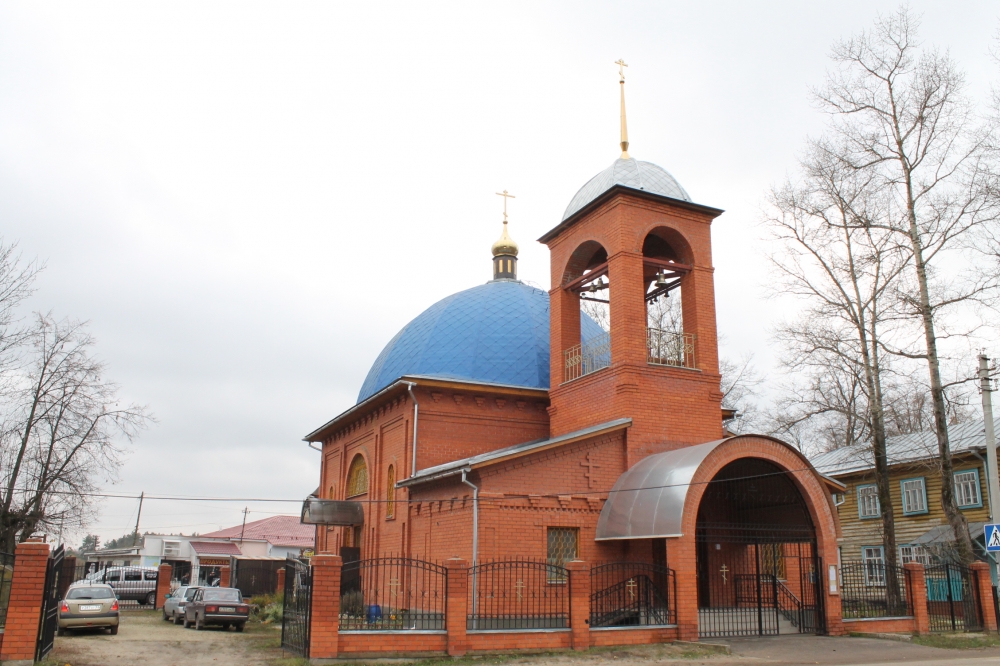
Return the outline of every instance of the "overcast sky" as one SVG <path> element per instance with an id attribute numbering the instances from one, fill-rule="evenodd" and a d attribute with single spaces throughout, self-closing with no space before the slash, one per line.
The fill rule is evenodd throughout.
<path id="1" fill-rule="evenodd" d="M 767 330 L 783 314 L 779 305 L 763 299 L 764 260 L 755 225 L 765 189 L 792 171 L 806 135 L 819 133 L 825 121 L 810 102 L 809 88 L 823 83 L 831 42 L 871 25 L 877 11 L 893 11 L 895 2 L 541 3 L 257 3 L 241 2 L 1 2 L 0 12 L 0 235 L 47 263 L 29 307 L 87 320 L 126 398 L 149 405 L 159 421 L 135 443 L 113 492 L 302 498 L 318 485 L 319 458 L 300 437 L 353 404 L 368 368 L 388 339 L 434 301 L 491 278 L 489 247 L 500 233 L 502 188 L 512 191 L 510 234 L 521 244 L 520 277 L 548 290 L 548 251 L 534 240 L 556 224 L 575 191 L 618 155 L 618 57 L 627 60 L 630 154 L 670 170 L 696 202 L 727 210 L 713 225 L 718 317 L 728 356 L 752 351 L 766 373 L 774 361 Z M 996 2 L 911 3 L 923 16 L 923 41 L 947 48 L 967 72 L 972 94 L 984 97 L 1000 75 L 988 52 L 1000 15 Z M 203 532 L 240 523 L 244 504 L 149 502 L 143 508 L 142 529 Z M 104 539 L 128 532 L 135 520 L 136 501 L 108 500 L 94 529 Z M 250 504 L 250 521 L 284 510 L 279 504 Z"/>

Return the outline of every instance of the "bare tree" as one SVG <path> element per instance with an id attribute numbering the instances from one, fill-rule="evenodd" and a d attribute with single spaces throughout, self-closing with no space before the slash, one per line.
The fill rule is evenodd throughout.
<path id="1" fill-rule="evenodd" d="M 967 522 L 956 504 L 948 429 L 946 387 L 942 379 L 939 343 L 945 313 L 957 305 L 984 300 L 996 290 L 996 271 L 970 270 L 960 276 L 948 270 L 950 260 L 974 243 L 976 233 L 993 227 L 998 219 L 997 185 L 992 125 L 979 121 L 965 92 L 964 76 L 946 54 L 920 47 L 916 39 L 918 23 L 905 7 L 876 20 L 874 28 L 835 45 L 832 56 L 836 66 L 823 90 L 817 92 L 817 100 L 832 117 L 832 134 L 838 139 L 830 145 L 829 158 L 869 180 L 871 189 L 889 196 L 894 207 L 883 216 L 863 222 L 891 232 L 912 254 L 910 286 L 900 292 L 921 334 L 911 344 L 890 350 L 896 354 L 926 361 L 942 475 L 942 506 L 956 537 L 960 558 L 967 563 L 974 558 Z"/>
<path id="2" fill-rule="evenodd" d="M 145 408 L 133 404 L 119 405 L 118 386 L 104 377 L 105 365 L 92 355 L 93 340 L 81 323 L 55 320 L 39 314 L 28 334 L 29 344 L 22 354 L 24 363 L 16 373 L 16 383 L 4 402 L 0 432 L 0 549 L 9 553 L 16 543 L 25 540 L 36 531 L 62 525 L 70 529 L 84 525 L 92 507 L 91 494 L 98 490 L 102 480 L 114 480 L 123 451 L 117 443 L 120 437 L 129 440 L 152 420 Z"/>
<path id="3" fill-rule="evenodd" d="M 776 336 L 784 345 L 783 363 L 796 377 L 782 422 L 786 428 L 820 416 L 843 428 L 841 446 L 870 442 L 879 502 L 888 575 L 895 576 L 896 554 L 893 505 L 889 478 L 883 384 L 887 368 L 883 345 L 896 315 L 896 292 L 911 255 L 895 243 L 892 233 L 875 227 L 866 221 L 883 217 L 889 202 L 871 190 L 869 175 L 846 168 L 829 156 L 836 151 L 826 141 L 813 141 L 801 165 L 803 175 L 801 185 L 787 184 L 771 191 L 766 223 L 777 249 L 770 256 L 776 278 L 775 292 L 799 299 L 804 306 L 797 318 L 780 326 Z"/>

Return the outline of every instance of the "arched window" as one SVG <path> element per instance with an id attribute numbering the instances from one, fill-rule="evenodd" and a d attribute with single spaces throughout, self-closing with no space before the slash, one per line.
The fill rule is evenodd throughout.
<path id="1" fill-rule="evenodd" d="M 368 489 L 368 478 L 367 467 L 364 459 L 361 454 L 357 454 L 353 459 L 350 466 L 347 479 L 346 496 L 351 497 L 367 493 Z"/>
<path id="2" fill-rule="evenodd" d="M 335 485 L 331 485 L 329 489 L 329 492 L 328 499 L 333 500 L 337 499 L 336 498 L 336 487 Z"/>
<path id="3" fill-rule="evenodd" d="M 390 465 L 388 468 L 387 477 L 386 498 L 387 502 L 386 507 L 386 517 L 391 519 L 394 515 L 395 493 L 395 473 L 394 466 Z"/>

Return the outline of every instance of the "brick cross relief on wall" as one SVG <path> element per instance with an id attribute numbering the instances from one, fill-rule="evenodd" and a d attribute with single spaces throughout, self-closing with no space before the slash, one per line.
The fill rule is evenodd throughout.
<path id="1" fill-rule="evenodd" d="M 588 482 L 588 488 L 593 488 L 594 476 L 593 470 L 596 468 L 600 468 L 601 466 L 591 461 L 591 452 L 586 453 L 586 460 L 580 463 L 580 465 L 587 468 L 587 471 L 583 473 Z"/>

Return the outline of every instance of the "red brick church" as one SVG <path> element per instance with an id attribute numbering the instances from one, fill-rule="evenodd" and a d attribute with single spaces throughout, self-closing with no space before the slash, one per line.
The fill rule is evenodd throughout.
<path id="1" fill-rule="evenodd" d="M 353 526 L 318 527 L 317 553 L 344 554 L 345 560 L 393 555 L 438 562 L 457 556 L 471 563 L 526 558 L 561 565 L 571 561 L 649 563 L 672 571 L 679 638 L 741 634 L 748 621 L 754 634 L 765 633 L 758 602 L 779 604 L 786 591 L 810 617 L 797 629 L 840 634 L 840 608 L 829 566 L 837 564 L 838 525 L 828 483 L 795 448 L 775 439 L 756 435 L 725 436 L 720 388 L 711 235 L 712 223 L 723 211 L 694 202 L 667 170 L 628 155 L 623 96 L 622 155 L 575 193 L 559 222 L 539 239 L 550 249 L 551 288 L 547 294 L 517 280 L 518 245 L 508 236 L 506 214 L 502 236 L 492 247 L 493 280 L 439 300 L 395 335 L 375 361 L 354 405 L 305 437 L 323 448 L 319 498 L 359 502 L 364 514 Z M 681 298 L 682 332 L 651 329 L 646 309 L 656 299 Z M 607 332 L 581 311 L 581 299 L 607 302 L 610 325 Z M 750 620 L 734 618 L 732 608 L 757 607 Z"/>

